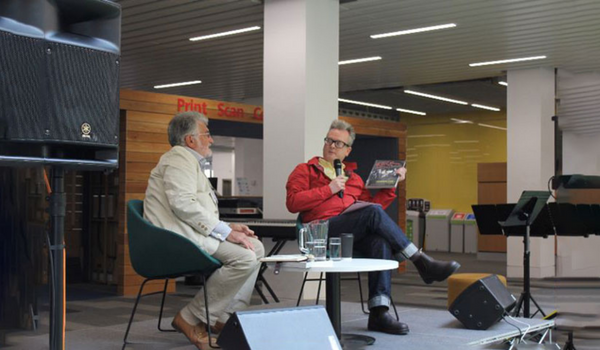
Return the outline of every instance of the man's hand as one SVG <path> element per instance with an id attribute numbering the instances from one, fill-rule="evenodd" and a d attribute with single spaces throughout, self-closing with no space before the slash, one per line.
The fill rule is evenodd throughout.
<path id="1" fill-rule="evenodd" d="M 250 237 L 257 238 L 253 230 L 249 229 L 249 227 L 245 225 L 236 223 L 230 223 L 229 226 L 234 230 L 242 232 L 247 236 Z"/>
<path id="2" fill-rule="evenodd" d="M 226 240 L 232 243 L 238 244 L 246 248 L 247 249 L 254 251 L 254 247 L 253 245 L 248 238 L 247 234 L 241 231 L 234 230 L 233 229 L 227 237 Z"/>
<path id="3" fill-rule="evenodd" d="M 395 173 L 398 175 L 399 175 L 399 181 L 404 181 L 406 177 L 406 175 L 407 169 L 405 167 L 401 167 L 401 168 L 396 169 Z"/>
<path id="4" fill-rule="evenodd" d="M 329 186 L 332 192 L 332 194 L 335 194 L 345 189 L 345 184 L 347 180 L 345 176 L 344 175 L 340 175 L 334 179 L 330 182 Z"/>

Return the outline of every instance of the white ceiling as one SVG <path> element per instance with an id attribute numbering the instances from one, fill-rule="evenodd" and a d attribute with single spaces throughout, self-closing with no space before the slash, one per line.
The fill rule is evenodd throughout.
<path id="1" fill-rule="evenodd" d="M 600 0 L 357 0 L 340 4 L 340 60 L 377 56 L 384 57 L 379 61 L 340 66 L 340 96 L 432 113 L 461 112 L 474 109 L 403 94 L 401 88 L 419 85 L 421 91 L 442 94 L 448 97 L 505 108 L 506 102 L 506 89 L 496 84 L 497 78 L 503 76 L 507 70 L 540 67 L 560 68 L 573 74 L 600 71 Z M 154 92 L 153 85 L 201 79 L 203 84 L 160 90 L 161 92 L 231 101 L 242 101 L 262 96 L 263 30 L 199 42 L 189 42 L 189 37 L 258 25 L 263 27 L 263 6 L 259 0 L 120 0 L 123 10 L 121 87 Z M 374 40 L 368 35 L 441 24 L 456 23 L 457 28 Z M 545 60 L 470 68 L 469 63 L 546 54 Z"/>

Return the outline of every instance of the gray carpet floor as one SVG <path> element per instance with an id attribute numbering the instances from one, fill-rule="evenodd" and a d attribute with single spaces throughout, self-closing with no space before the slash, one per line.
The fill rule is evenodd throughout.
<path id="1" fill-rule="evenodd" d="M 411 331 L 407 336 L 398 336 L 368 332 L 366 326 L 368 316 L 362 313 L 355 281 L 342 281 L 342 316 L 344 332 L 367 334 L 377 337 L 375 344 L 364 348 L 369 350 L 398 349 L 441 349 L 466 348 L 465 341 L 446 334 L 447 342 L 436 338 L 435 334 L 442 334 L 443 327 L 432 324 L 433 319 L 448 325 L 456 325 L 456 331 L 466 331 L 446 310 L 447 283 L 424 285 L 410 264 L 406 274 L 394 274 L 392 295 L 398 307 L 401 320 L 409 324 Z M 114 289 L 102 285 L 68 285 L 66 349 L 120 349 L 127 323 L 135 298 L 114 296 Z M 542 279 L 532 281 L 532 294 L 546 313 L 557 309 L 559 314 L 555 321 L 557 326 L 553 333 L 553 340 L 562 348 L 567 338 L 567 331 L 574 331 L 575 346 L 579 350 L 600 349 L 600 279 Z M 160 302 L 160 296 L 149 296 L 142 299 L 132 327 L 128 349 L 193 349 L 184 336 L 176 333 L 161 333 L 156 328 Z M 5 334 L 6 344 L 0 347 L 10 349 L 48 349 L 48 304 L 41 304 L 39 327 L 35 331 L 12 330 Z M 474 255 L 432 254 L 441 259 L 458 259 L 462 265 L 460 272 L 491 272 L 505 275 L 505 262 L 499 261 L 494 262 L 477 260 Z M 179 284 L 177 293 L 167 296 L 164 324 L 167 328 L 174 314 L 190 300 L 200 288 Z M 264 306 L 258 296 L 253 295 L 253 309 L 294 306 L 296 301 L 290 298 Z M 522 279 L 509 279 L 509 289 L 518 298 L 522 289 Z M 504 349 L 509 347 L 501 343 L 484 348 Z M 502 321 L 496 326 L 510 327 Z M 366 275 L 362 283 L 366 291 Z"/>

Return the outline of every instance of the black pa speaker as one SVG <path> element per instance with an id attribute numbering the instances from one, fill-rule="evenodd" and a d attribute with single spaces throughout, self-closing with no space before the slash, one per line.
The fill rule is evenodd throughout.
<path id="1" fill-rule="evenodd" d="M 119 75 L 121 10 L 119 5 L 111 1 L 101 0 L 1 0 L 0 8 L 0 161 L 14 160 L 39 161 L 52 164 L 52 160 L 71 159 L 116 165 L 119 139 Z"/>
<path id="2" fill-rule="evenodd" d="M 516 299 L 507 289 L 496 275 L 492 275 L 487 277 L 480 279 L 465 289 L 454 301 L 449 308 L 449 312 L 453 315 L 468 329 L 481 330 L 485 330 L 500 320 L 505 313 L 509 312 L 516 305 Z"/>
<path id="3" fill-rule="evenodd" d="M 326 312 L 322 306 L 311 306 L 283 309 L 275 309 L 255 311 L 244 311 L 234 313 L 227 322 L 216 343 L 224 350 L 311 350 L 320 349 L 341 350 L 341 346 Z"/>

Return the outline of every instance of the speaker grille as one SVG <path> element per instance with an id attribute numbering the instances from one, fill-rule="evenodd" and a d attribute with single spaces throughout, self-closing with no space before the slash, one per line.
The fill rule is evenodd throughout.
<path id="1" fill-rule="evenodd" d="M 38 116 L 42 115 L 43 98 L 40 98 L 40 93 L 43 93 L 42 85 L 44 78 L 44 64 L 43 43 L 42 39 L 36 39 L 28 37 L 15 35 L 11 33 L 0 31 L 0 46 L 1 50 L 0 57 L 0 138 L 10 140 L 43 139 L 43 130 L 39 124 Z"/>
<path id="2" fill-rule="evenodd" d="M 48 88 L 53 97 L 48 99 L 50 115 L 46 120 L 46 127 L 50 132 L 47 138 L 54 140 L 91 142 L 95 144 L 114 145 L 118 144 L 119 94 L 118 96 L 119 76 L 118 55 L 71 45 L 49 42 L 46 47 L 48 79 Z M 82 131 L 82 126 L 85 122 L 91 126 L 91 132 L 88 139 Z"/>

